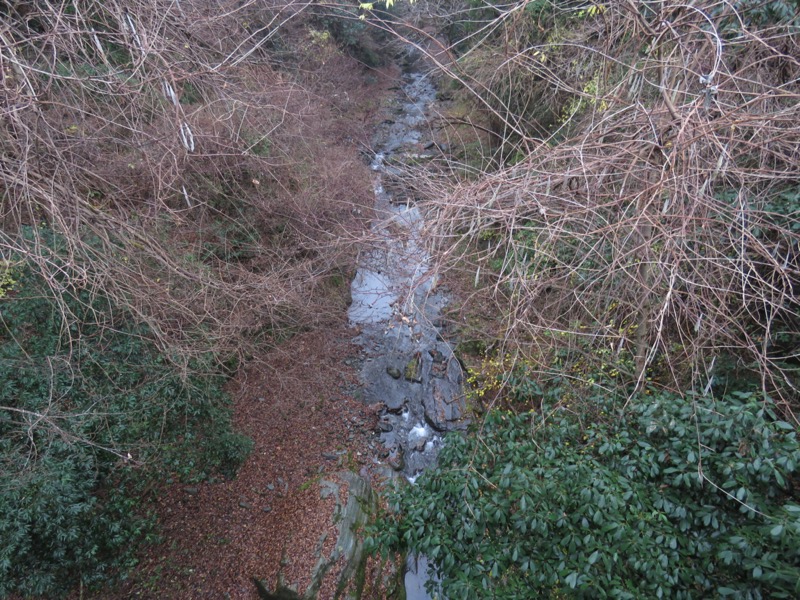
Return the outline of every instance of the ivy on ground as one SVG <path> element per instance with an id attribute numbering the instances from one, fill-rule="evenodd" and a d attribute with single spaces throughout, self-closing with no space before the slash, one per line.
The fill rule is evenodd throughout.
<path id="1" fill-rule="evenodd" d="M 479 435 L 449 437 L 440 457 L 440 468 L 421 476 L 415 485 L 398 491 L 392 499 L 392 510 L 372 531 L 373 540 L 385 549 L 400 549 L 427 556 L 440 582 L 444 596 L 452 599 L 558 597 L 624 598 L 659 597 L 800 598 L 800 500 L 795 486 L 800 450 L 794 426 L 778 418 L 771 403 L 749 393 L 733 393 L 720 399 L 663 393 L 622 408 L 609 398 L 592 399 L 597 412 L 591 423 L 575 412 L 559 409 L 515 415 L 499 411 L 488 414 Z"/>

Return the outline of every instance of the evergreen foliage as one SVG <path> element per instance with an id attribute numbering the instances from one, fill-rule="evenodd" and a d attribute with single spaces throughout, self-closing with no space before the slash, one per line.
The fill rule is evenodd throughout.
<path id="1" fill-rule="evenodd" d="M 12 260 L 14 276 L 0 302 L 0 450 L 0 597 L 10 592 L 54 597 L 79 581 L 86 585 L 109 581 L 133 564 L 134 545 L 152 531 L 152 520 L 140 505 L 137 494 L 148 481 L 173 474 L 195 482 L 218 472 L 231 476 L 248 452 L 250 441 L 231 430 L 229 400 L 222 388 L 226 377 L 212 369 L 212 357 L 197 358 L 181 370 L 150 340 L 149 331 L 102 295 L 80 287 L 80 275 L 63 256 L 59 238 L 44 231 L 38 232 L 51 243 L 51 260 L 59 266 L 63 280 L 46 282 L 25 260 Z M 61 289 L 57 300 L 53 287 Z"/>
<path id="2" fill-rule="evenodd" d="M 613 598 L 674 597 L 791 598 L 800 596 L 800 499 L 793 484 L 800 461 L 800 446 L 793 426 L 777 418 L 772 404 L 749 393 L 735 392 L 722 399 L 662 393 L 631 404 L 627 409 L 603 397 L 593 398 L 594 416 L 560 408 L 517 415 L 497 410 L 487 416 L 480 437 L 450 436 L 440 456 L 440 467 L 394 495 L 393 511 L 375 532 L 382 547 L 425 554 L 434 565 L 446 598 L 609 597 Z"/>

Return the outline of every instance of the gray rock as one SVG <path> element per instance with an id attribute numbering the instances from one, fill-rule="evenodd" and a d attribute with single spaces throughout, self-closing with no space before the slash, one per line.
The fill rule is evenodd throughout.
<path id="1" fill-rule="evenodd" d="M 238 503 L 239 507 L 247 509 L 253 508 L 251 507 L 253 506 L 249 503 L 245 501 L 241 501 Z"/>
<path id="2" fill-rule="evenodd" d="M 184 487 L 184 492 L 190 495 L 197 495 L 200 491 L 198 487 Z"/>
<path id="3" fill-rule="evenodd" d="M 331 497 L 335 497 L 338 504 L 339 500 L 339 494 L 340 486 L 336 482 L 328 480 L 321 480 L 320 483 L 320 496 L 323 500 Z"/>
<path id="4" fill-rule="evenodd" d="M 400 398 L 396 397 L 392 397 L 391 399 L 386 402 L 386 408 L 387 412 L 397 415 L 401 414 L 405 411 L 407 406 L 410 401 L 409 397 L 404 397 Z"/>
<path id="5" fill-rule="evenodd" d="M 337 584 L 338 589 L 342 590 L 355 581 L 359 572 L 363 572 L 368 555 L 364 552 L 363 543 L 360 534 L 376 506 L 376 499 L 367 480 L 352 472 L 346 471 L 338 474 L 348 485 L 348 496 L 346 502 L 342 502 L 338 495 L 338 485 L 332 482 L 321 482 L 322 484 L 329 483 L 336 488 L 336 498 L 337 508 L 334 514 L 334 522 L 337 526 L 338 534 L 334 550 L 327 557 L 323 551 L 324 544 L 327 534 L 320 537 L 315 554 L 319 557 L 312 573 L 311 582 L 302 597 L 309 600 L 318 598 L 319 592 L 326 574 L 336 565 L 343 565 Z M 354 583 L 357 590 L 361 589 L 360 584 Z M 361 597 L 358 593 L 347 598 Z"/>
<path id="6" fill-rule="evenodd" d="M 427 351 L 435 363 L 441 363 L 445 362 L 445 357 L 442 352 L 435 348 L 432 348 Z"/>
<path id="7" fill-rule="evenodd" d="M 394 414 L 401 414 L 409 401 L 409 398 L 391 390 L 384 390 L 384 402 L 387 412 Z"/>
<path id="8" fill-rule="evenodd" d="M 399 379 L 402 375 L 401 371 L 397 368 L 392 366 L 388 366 L 386 369 L 387 374 L 391 376 L 394 379 Z"/>
<path id="9" fill-rule="evenodd" d="M 465 408 L 464 396 L 458 393 L 452 394 L 441 389 L 446 385 L 446 381 L 434 380 L 431 386 L 430 393 L 425 396 L 423 400 L 426 421 L 435 429 L 439 431 L 448 431 L 463 428 L 461 421 Z"/>

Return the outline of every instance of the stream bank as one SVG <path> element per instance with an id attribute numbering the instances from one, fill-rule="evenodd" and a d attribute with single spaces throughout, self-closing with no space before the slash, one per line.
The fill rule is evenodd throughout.
<path id="1" fill-rule="evenodd" d="M 350 287 L 349 323 L 358 333 L 352 341 L 359 349 L 358 356 L 346 359 L 345 364 L 358 372 L 358 383 L 341 388 L 346 394 L 359 397 L 368 418 L 358 423 L 364 428 L 360 433 L 371 437 L 360 469 L 349 460 L 350 453 L 328 452 L 322 454 L 340 470 L 313 481 L 323 499 L 335 501 L 328 538 L 322 537 L 314 552 L 315 562 L 308 585 L 295 585 L 281 567 L 275 579 L 258 580 L 260 598 L 312 599 L 321 598 L 404 598 L 408 600 L 429 600 L 426 557 L 408 557 L 405 563 L 391 560 L 369 563 L 358 531 L 377 508 L 378 499 L 371 486 L 412 485 L 423 471 L 434 466 L 444 433 L 467 428 L 462 369 L 445 337 L 443 313 L 451 299 L 447 290 L 438 284 L 423 240 L 425 219 L 407 187 L 400 167 L 406 160 L 424 161 L 435 147 L 432 124 L 435 114 L 436 84 L 419 52 L 405 47 L 397 60 L 403 67 L 395 94 L 384 111 L 386 117 L 376 129 L 369 158 L 374 196 L 373 218 L 368 238 L 359 255 L 357 270 Z"/>
<path id="2" fill-rule="evenodd" d="M 373 210 L 372 243 L 362 251 L 349 316 L 360 330 L 355 343 L 345 320 L 348 283 L 330 309 L 340 317 L 335 324 L 299 333 L 250 362 L 231 383 L 237 429 L 254 440 L 254 449 L 233 480 L 172 485 L 153 494 L 152 503 L 160 518 L 162 541 L 146 548 L 132 577 L 114 592 L 104 590 L 98 597 L 224 598 L 250 600 L 269 594 L 295 598 L 425 598 L 423 561 L 408 563 L 420 566 L 420 578 L 409 572 L 402 590 L 404 564 L 372 564 L 365 575 L 362 548 L 351 534 L 360 529 L 382 479 L 411 480 L 433 463 L 441 437 L 446 431 L 464 427 L 459 365 L 444 340 L 442 311 L 449 300 L 447 291 L 436 284 L 422 240 L 423 216 L 397 178 L 394 165 L 407 159 L 426 160 L 433 138 L 430 126 L 436 90 L 418 56 L 405 52 L 398 86 L 396 71 L 388 70 L 368 90 L 382 106 L 367 169 L 357 154 L 361 142 L 337 150 L 345 170 L 359 174 L 359 190 L 374 185 L 374 199 L 353 191 L 349 216 Z"/>

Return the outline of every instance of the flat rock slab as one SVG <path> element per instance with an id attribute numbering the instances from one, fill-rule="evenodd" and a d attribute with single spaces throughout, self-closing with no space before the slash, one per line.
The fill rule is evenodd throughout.
<path id="1" fill-rule="evenodd" d="M 358 581 L 356 575 L 362 570 L 367 557 L 364 551 L 363 542 L 359 534 L 376 508 L 376 499 L 369 483 L 365 478 L 351 471 L 340 471 L 335 479 L 324 479 L 320 481 L 320 494 L 322 498 L 334 497 L 336 503 L 332 518 L 337 527 L 337 540 L 333 551 L 328 556 L 322 551 L 328 533 L 323 533 L 316 550 L 317 561 L 312 574 L 310 584 L 302 594 L 295 590 L 280 584 L 274 592 L 269 590 L 263 581 L 254 578 L 253 581 L 262 600 L 317 600 L 326 577 L 338 564 L 343 566 L 336 582 L 337 596 L 346 589 L 353 592 L 341 598 L 359 598 L 364 581 Z M 346 501 L 342 496 L 340 481 L 347 483 Z M 279 572 L 278 579 L 281 583 L 284 579 Z M 284 563 L 290 564 L 290 559 Z"/>

